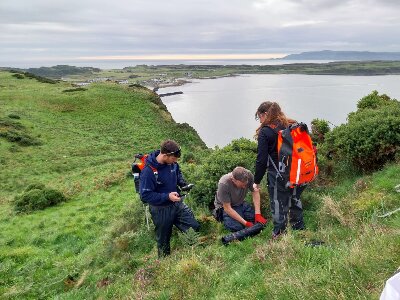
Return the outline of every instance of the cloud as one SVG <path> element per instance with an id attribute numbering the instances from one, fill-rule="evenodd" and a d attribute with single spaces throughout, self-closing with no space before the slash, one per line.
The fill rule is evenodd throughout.
<path id="1" fill-rule="evenodd" d="M 329 49 L 342 50 L 400 51 L 400 21 L 398 17 L 400 10 L 400 1 L 356 0 L 312 0 L 217 0 L 196 0 L 192 1 L 174 0 L 166 1 L 122 0 L 118 1 L 92 0 L 61 0 L 57 1 L 43 0 L 14 0 L 0 2 L 0 65 L 5 65 L 11 61 L 38 59 L 64 58 L 64 62 L 82 56 L 146 55 L 169 54 L 215 54 L 296 53 L 300 51 Z"/>

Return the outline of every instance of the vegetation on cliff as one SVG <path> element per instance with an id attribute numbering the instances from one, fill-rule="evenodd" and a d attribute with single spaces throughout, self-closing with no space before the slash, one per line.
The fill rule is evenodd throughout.
<path id="1" fill-rule="evenodd" d="M 42 298 L 77 299 L 103 298 L 154 299 L 241 299 L 245 298 L 264 299 L 327 299 L 378 298 L 385 281 L 400 265 L 400 214 L 387 214 L 400 206 L 400 194 L 396 189 L 400 169 L 397 144 L 382 148 L 391 150 L 371 169 L 357 168 L 358 158 L 341 163 L 346 153 L 336 137 L 338 131 L 351 132 L 367 112 L 371 120 L 363 126 L 389 126 L 381 118 L 381 109 L 388 113 L 386 103 L 395 114 L 397 101 L 374 92 L 359 102 L 358 111 L 351 115 L 344 129 L 327 129 L 322 119 L 317 122 L 322 173 L 319 179 L 305 191 L 303 199 L 307 229 L 301 232 L 288 232 L 281 240 L 271 241 L 271 221 L 262 233 L 251 239 L 224 247 L 219 239 L 227 232 L 210 217 L 207 206 L 213 195 L 218 177 L 238 164 L 253 168 L 256 145 L 253 141 L 239 139 L 220 149 L 207 149 L 195 131 L 188 124 L 176 124 L 156 94 L 140 86 L 124 87 L 111 82 L 91 85 L 86 89 L 74 90 L 70 84 L 63 82 L 48 84 L 25 76 L 19 79 L 8 72 L 0 72 L 0 134 L 12 130 L 41 142 L 24 145 L 0 135 L 0 296 L 5 299 Z M 183 146 L 182 169 L 187 178 L 196 185 L 186 201 L 192 206 L 201 224 L 200 236 L 173 233 L 171 256 L 160 261 L 157 257 L 152 229 L 146 228 L 144 207 L 135 193 L 130 172 L 130 164 L 135 153 L 152 151 L 166 138 L 176 139 Z M 52 189 L 66 197 L 55 205 L 21 213 L 14 210 L 15 200 L 32 190 L 36 199 L 43 200 L 38 191 Z M 354 133 L 353 138 L 375 144 L 378 139 Z M 329 143 L 339 148 L 331 156 L 323 148 Z M 263 190 L 263 214 L 268 215 L 267 195 Z"/>

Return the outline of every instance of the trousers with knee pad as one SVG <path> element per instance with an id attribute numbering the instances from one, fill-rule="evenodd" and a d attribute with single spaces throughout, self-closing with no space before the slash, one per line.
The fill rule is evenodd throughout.
<path id="1" fill-rule="evenodd" d="M 302 204 L 300 198 L 301 194 L 305 188 L 305 186 L 289 188 L 284 185 L 286 184 L 275 170 L 268 170 L 268 189 L 272 216 L 274 225 L 273 234 L 278 235 L 282 233 L 286 230 L 288 219 L 293 230 L 299 230 L 304 229 L 303 210 Z"/>

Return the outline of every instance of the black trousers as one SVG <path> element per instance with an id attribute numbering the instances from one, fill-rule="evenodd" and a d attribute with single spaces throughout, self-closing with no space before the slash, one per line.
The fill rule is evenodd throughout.
<path id="1" fill-rule="evenodd" d="M 194 215 L 190 208 L 183 202 L 179 201 L 166 206 L 150 206 L 150 211 L 153 222 L 155 226 L 155 231 L 157 243 L 158 251 L 158 256 L 162 257 L 170 254 L 170 241 L 172 233 L 172 228 L 174 224 L 180 231 L 186 232 L 190 227 L 197 231 L 199 228 L 199 224 L 194 217 Z"/>
<path id="2" fill-rule="evenodd" d="M 268 170 L 268 188 L 274 228 L 273 233 L 274 235 L 278 235 L 282 233 L 286 230 L 287 224 L 289 219 L 292 229 L 297 230 L 304 229 L 303 210 L 300 198 L 301 194 L 305 188 L 305 186 L 293 188 L 289 188 L 285 187 L 286 182 L 281 179 L 275 170 Z"/>

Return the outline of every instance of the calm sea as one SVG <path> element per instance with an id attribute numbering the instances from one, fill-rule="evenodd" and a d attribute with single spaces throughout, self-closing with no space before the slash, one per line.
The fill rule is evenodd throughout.
<path id="1" fill-rule="evenodd" d="M 214 79 L 197 80 L 183 86 L 159 89 L 158 93 L 182 91 L 183 94 L 165 97 L 162 98 L 175 120 L 180 123 L 186 122 L 195 128 L 201 137 L 209 147 L 224 146 L 234 139 L 242 137 L 251 138 L 259 124 L 254 118 L 255 111 L 261 102 L 267 100 L 273 100 L 279 103 L 287 116 L 309 124 L 313 118 L 325 119 L 335 126 L 345 123 L 348 113 L 355 111 L 358 100 L 376 89 L 380 94 L 385 93 L 392 98 L 400 99 L 400 75 L 376 76 L 283 75 L 241 75 L 243 76 Z"/>
<path id="2" fill-rule="evenodd" d="M 186 65 L 275 65 L 282 64 L 305 63 L 327 63 L 331 61 L 327 60 L 294 60 L 274 59 L 254 60 L 250 59 L 242 60 L 232 59 L 230 60 L 92 60 L 88 61 L 80 60 L 52 61 L 42 61 L 38 62 L 30 61 L 29 62 L 23 61 L 11 61 L 6 65 L 1 65 L 0 67 L 30 68 L 45 67 L 50 67 L 56 65 L 68 65 L 80 67 L 95 67 L 103 69 L 121 69 L 129 66 L 144 65 L 177 65 L 181 64 Z"/>

